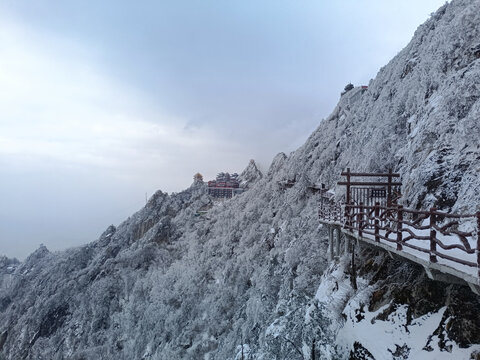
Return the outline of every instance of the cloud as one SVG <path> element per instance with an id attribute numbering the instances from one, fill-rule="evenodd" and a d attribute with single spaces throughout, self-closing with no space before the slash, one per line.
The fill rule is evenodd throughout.
<path id="1" fill-rule="evenodd" d="M 41 242 L 54 250 L 92 241 L 110 223 L 117 224 L 142 206 L 145 194 L 152 195 L 155 190 L 177 191 L 187 187 L 196 171 L 201 171 L 207 176 L 213 176 L 218 169 L 239 170 L 237 164 L 246 165 L 248 156 L 244 160 L 238 145 L 226 139 L 207 126 L 191 125 L 188 119 L 170 114 L 162 110 L 151 97 L 130 84 L 120 82 L 104 73 L 95 53 L 68 39 L 30 28 L 24 24 L 0 18 L 0 176 L 2 180 L 0 210 L 0 253 L 23 258 Z"/>
<path id="2" fill-rule="evenodd" d="M 143 167 L 171 166 L 172 161 L 177 163 L 187 154 L 198 160 L 198 154 L 224 147 L 227 143 L 205 126 L 188 126 L 187 120 L 163 112 L 154 106 L 147 95 L 104 76 L 99 72 L 92 56 L 77 44 L 68 43 L 63 39 L 51 38 L 46 34 L 39 34 L 25 27 L 2 21 L 0 28 L 0 119 L 0 156 L 17 161 L 21 159 L 34 159 L 37 164 L 46 159 L 62 164 L 117 169 L 119 174 Z"/>

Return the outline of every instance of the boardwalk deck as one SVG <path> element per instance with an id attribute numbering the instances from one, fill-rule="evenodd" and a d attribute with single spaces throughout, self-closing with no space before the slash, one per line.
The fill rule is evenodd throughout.
<path id="1" fill-rule="evenodd" d="M 433 279 L 454 283 L 466 282 L 476 294 L 480 294 L 480 212 L 473 214 L 453 214 L 437 211 L 434 207 L 427 211 L 421 211 L 403 208 L 397 201 L 392 201 L 394 192 L 388 191 L 389 199 L 381 205 L 378 201 L 373 205 L 366 205 L 360 200 L 365 199 L 365 193 L 352 190 L 354 186 L 365 186 L 366 182 L 352 182 L 349 177 L 354 173 L 347 172 L 347 182 L 338 182 L 342 185 L 347 185 L 347 193 L 345 197 L 349 201 L 335 202 L 333 198 L 325 193 L 321 195 L 321 202 L 319 212 L 319 217 L 321 222 L 345 234 L 347 239 L 355 239 L 366 244 L 380 248 L 414 262 L 423 266 L 428 276 Z M 393 176 L 391 172 L 387 174 L 380 174 L 389 176 L 388 186 L 397 186 L 391 180 Z M 374 195 L 381 194 L 377 187 L 376 192 L 368 192 Z M 340 249 L 338 238 L 338 234 L 336 248 Z M 360 194 L 362 198 L 355 197 Z"/>

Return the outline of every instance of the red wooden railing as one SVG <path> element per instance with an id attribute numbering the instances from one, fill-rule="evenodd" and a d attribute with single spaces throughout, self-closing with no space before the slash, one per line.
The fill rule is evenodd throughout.
<path id="1" fill-rule="evenodd" d="M 334 201 L 334 199 L 327 197 L 323 194 L 322 195 L 319 210 L 319 217 L 325 221 L 337 224 L 344 224 L 344 209 L 340 203 Z"/>
<path id="2" fill-rule="evenodd" d="M 395 204 L 383 205 L 377 203 L 373 206 L 361 204 L 341 204 L 328 197 L 322 195 L 320 204 L 319 215 L 324 222 L 339 224 L 347 231 L 358 234 L 359 237 L 370 238 L 376 242 L 386 242 L 394 244 L 398 251 L 405 251 L 404 246 L 429 255 L 430 262 L 435 263 L 440 258 L 470 267 L 478 268 L 477 275 L 480 279 L 480 212 L 473 214 L 453 214 L 442 212 L 432 207 L 429 211 L 421 211 L 403 208 L 403 206 Z M 459 231 L 459 225 L 469 222 L 473 231 Z M 461 251 L 457 255 L 453 250 Z"/>

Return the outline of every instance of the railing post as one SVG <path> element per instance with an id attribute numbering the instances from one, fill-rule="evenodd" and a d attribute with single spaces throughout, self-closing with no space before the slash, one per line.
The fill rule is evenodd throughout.
<path id="1" fill-rule="evenodd" d="M 351 209 L 349 206 L 351 201 L 350 194 L 350 168 L 347 168 L 346 175 L 346 192 L 345 211 L 344 215 L 345 217 L 345 227 L 350 226 L 352 225 L 350 215 Z M 349 231 L 351 230 L 350 228 Z"/>
<path id="2" fill-rule="evenodd" d="M 376 242 L 380 242 L 379 231 L 379 223 L 380 207 L 379 209 L 380 203 L 378 202 L 375 203 L 374 214 L 375 218 L 374 223 L 375 240 Z"/>
<path id="3" fill-rule="evenodd" d="M 347 168 L 346 181 L 347 182 L 346 187 L 346 203 L 349 204 L 351 200 L 350 195 L 350 168 Z"/>
<path id="4" fill-rule="evenodd" d="M 433 207 L 434 208 L 430 208 L 430 262 L 436 263 L 437 262 L 437 258 L 435 254 L 436 252 L 436 229 L 435 231 L 433 227 L 436 225 L 436 216 L 434 213 L 437 209 Z"/>
<path id="5" fill-rule="evenodd" d="M 363 218 L 364 214 L 363 213 L 364 209 L 363 206 L 363 202 L 360 202 L 359 211 L 358 216 L 357 214 L 358 228 L 358 233 L 359 237 L 362 237 L 362 230 Z"/>
<path id="6" fill-rule="evenodd" d="M 401 250 L 403 249 L 402 244 L 402 234 L 403 214 L 403 207 L 402 205 L 398 205 L 397 212 L 397 250 Z"/>
<path id="7" fill-rule="evenodd" d="M 387 194 L 387 208 L 391 206 L 392 200 L 392 176 L 393 172 L 392 169 L 389 169 L 388 175 Z"/>
<path id="8" fill-rule="evenodd" d="M 476 214 L 477 222 L 477 247 L 476 251 L 477 255 L 477 266 L 478 276 L 479 286 L 480 284 L 480 212 L 479 210 Z"/>
<path id="9" fill-rule="evenodd" d="M 344 228 L 347 228 L 350 224 L 350 219 L 349 214 L 350 210 L 349 207 L 349 203 L 345 203 L 344 216 L 345 223 L 344 224 Z M 350 229 L 349 230 L 350 232 Z"/>

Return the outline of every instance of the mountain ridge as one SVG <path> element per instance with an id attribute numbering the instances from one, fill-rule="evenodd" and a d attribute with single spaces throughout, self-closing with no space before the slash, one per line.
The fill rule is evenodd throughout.
<path id="1" fill-rule="evenodd" d="M 10 273 L 0 273 L 0 359 L 111 359 L 241 359 L 242 352 L 245 359 L 308 358 L 312 352 L 319 358 L 373 359 L 388 356 L 397 359 L 416 355 L 444 358 L 468 358 L 480 349 L 480 317 L 472 310 L 480 306 L 479 299 L 464 286 L 446 285 L 428 280 L 421 268 L 368 248 L 357 250 L 359 291 L 350 288 L 349 259 L 344 257 L 336 263 L 328 263 L 326 233 L 317 220 L 317 199 L 307 188 L 313 182 L 322 182 L 333 188 L 342 170 L 349 167 L 358 171 L 383 171 L 390 168 L 402 174 L 405 205 L 425 208 L 433 205 L 451 211 L 476 211 L 480 202 L 478 171 L 480 164 L 479 138 L 480 90 L 477 83 L 480 73 L 480 61 L 476 54 L 476 39 L 480 39 L 480 1 L 455 0 L 443 6 L 417 30 L 411 42 L 370 81 L 368 89 L 356 88 L 344 94 L 330 116 L 323 120 L 302 146 L 288 156 L 281 153 L 274 158 L 266 174 L 256 178 L 246 192 L 228 201 L 216 203 L 204 217 L 196 216 L 198 209 L 211 202 L 204 185 L 197 184 L 177 194 L 155 193 L 144 207 L 117 227 L 109 226 L 96 242 L 53 254 L 42 246 Z M 365 337 L 354 330 L 366 324 L 362 317 L 370 319 L 372 332 L 381 325 L 398 335 L 399 343 Z M 399 330 L 413 331 L 428 323 L 433 331 L 414 339 Z M 296 182 L 290 189 L 278 184 L 295 177 Z"/>

